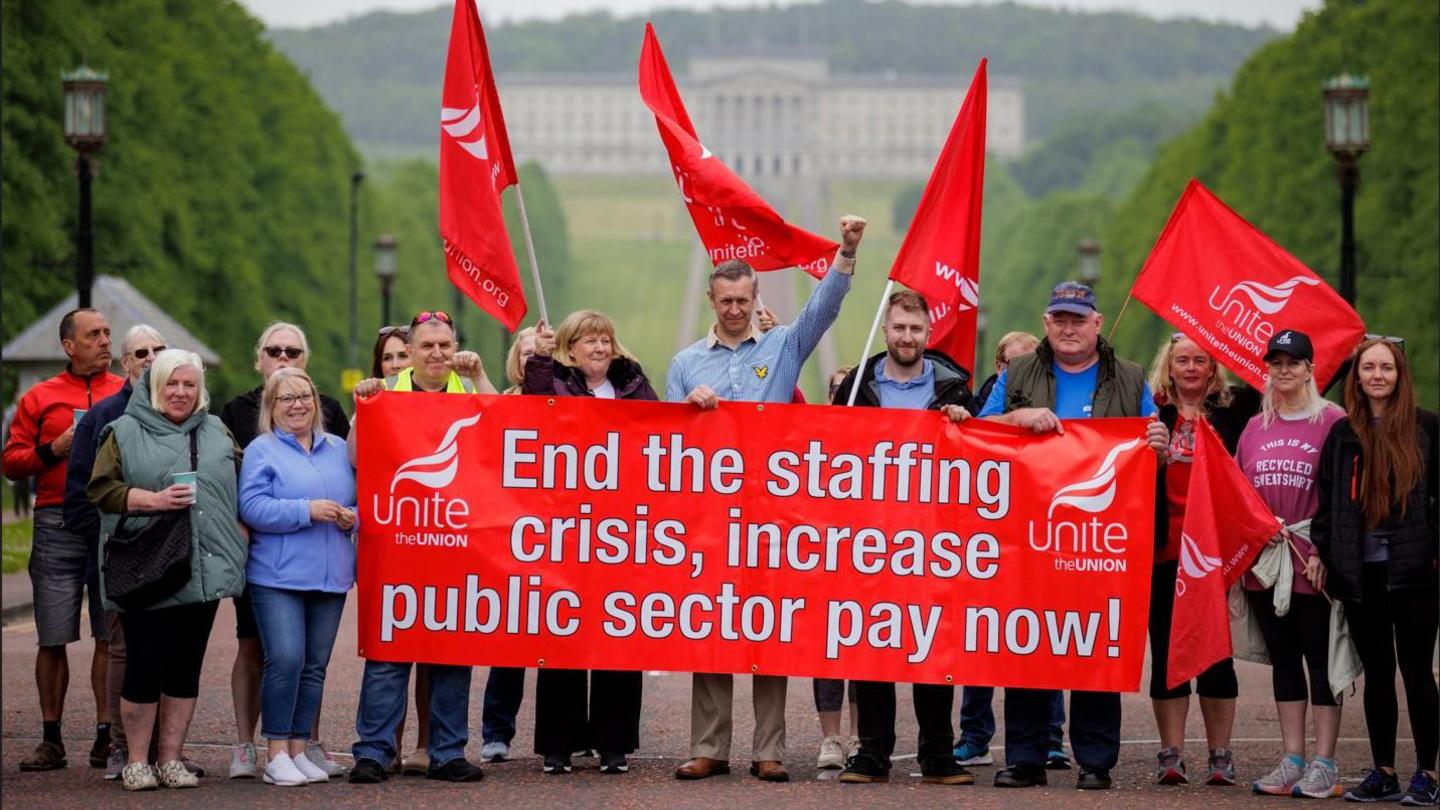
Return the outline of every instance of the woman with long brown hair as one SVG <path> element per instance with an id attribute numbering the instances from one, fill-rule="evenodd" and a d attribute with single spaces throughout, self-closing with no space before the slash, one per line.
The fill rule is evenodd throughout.
<path id="1" fill-rule="evenodd" d="M 1364 708 L 1374 767 L 1363 782 L 1345 795 L 1353 801 L 1396 801 L 1409 805 L 1431 805 L 1437 802 L 1437 749 L 1440 745 L 1440 696 L 1431 667 L 1440 621 L 1440 534 L 1437 530 L 1439 420 L 1436 414 L 1416 407 L 1413 383 L 1401 342 L 1393 338 L 1371 337 L 1361 344 L 1343 385 L 1347 419 L 1334 424 L 1323 445 L 1318 468 L 1319 508 L 1312 524 L 1312 537 L 1330 572 L 1329 593 L 1345 602 L 1351 634 L 1365 671 Z M 1397 663 L 1405 688 L 1418 765 L 1407 791 L 1402 794 L 1394 765 L 1398 716 L 1395 674 Z"/>

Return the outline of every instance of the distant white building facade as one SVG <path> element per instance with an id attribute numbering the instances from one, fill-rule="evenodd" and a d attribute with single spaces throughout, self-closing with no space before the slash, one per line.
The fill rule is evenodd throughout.
<path id="1" fill-rule="evenodd" d="M 691 57 L 688 75 L 676 77 L 687 109 L 705 145 L 743 176 L 763 182 L 766 178 L 927 177 L 967 92 L 970 76 L 874 76 L 831 74 L 822 54 L 750 55 L 728 53 Z M 516 160 L 536 159 L 554 174 L 614 175 L 667 173 L 666 156 L 652 115 L 641 101 L 633 74 L 536 74 L 502 74 L 496 78 Z M 1025 148 L 1024 94 L 1018 81 L 989 77 L 987 151 L 1000 158 L 1018 157 Z"/>

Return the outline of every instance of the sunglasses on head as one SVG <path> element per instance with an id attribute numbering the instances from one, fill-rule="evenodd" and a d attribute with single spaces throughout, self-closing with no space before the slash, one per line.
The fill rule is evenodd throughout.
<path id="1" fill-rule="evenodd" d="M 145 360 L 152 352 L 157 355 L 168 348 L 163 345 L 150 348 L 143 347 L 134 350 L 133 355 L 136 359 Z"/>
<path id="2" fill-rule="evenodd" d="M 404 339 L 407 334 L 407 328 L 402 326 L 387 325 L 378 329 L 377 337 L 383 338 L 387 338 L 391 336 L 396 336 Z"/>
<path id="3" fill-rule="evenodd" d="M 1364 336 L 1364 341 L 1381 341 L 1395 346 L 1403 353 L 1405 350 L 1406 340 L 1402 337 L 1369 333 Z"/>
<path id="4" fill-rule="evenodd" d="M 295 347 L 266 346 L 263 350 L 271 359 L 278 359 L 283 355 L 292 360 L 297 359 L 303 355 L 303 350 L 299 348 Z"/>
<path id="5" fill-rule="evenodd" d="M 424 311 L 417 314 L 412 321 L 411 325 L 411 329 L 419 325 L 427 322 L 433 319 L 438 320 L 448 325 L 453 326 L 453 321 L 450 315 L 445 312 L 440 310 L 434 311 Z"/>

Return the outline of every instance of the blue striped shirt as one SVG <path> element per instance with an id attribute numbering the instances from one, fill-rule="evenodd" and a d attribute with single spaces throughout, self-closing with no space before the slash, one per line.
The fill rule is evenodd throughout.
<path id="1" fill-rule="evenodd" d="M 680 351 L 671 362 L 667 376 L 666 401 L 681 402 L 699 385 L 708 385 L 722 399 L 735 401 L 790 402 L 803 365 L 838 316 L 843 299 L 851 287 L 851 275 L 832 270 L 813 290 L 804 308 L 792 324 L 776 326 L 765 334 L 754 332 L 733 349 L 718 340 L 713 330 L 707 337 Z"/>

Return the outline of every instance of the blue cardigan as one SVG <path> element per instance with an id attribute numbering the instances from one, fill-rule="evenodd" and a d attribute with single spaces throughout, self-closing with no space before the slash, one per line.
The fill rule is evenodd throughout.
<path id="1" fill-rule="evenodd" d="M 355 584 L 356 549 L 351 535 L 330 522 L 312 523 L 309 511 L 311 500 L 328 499 L 355 510 L 357 497 L 354 471 L 350 464 L 345 442 L 330 434 L 316 432 L 312 450 L 307 452 L 294 436 L 278 428 L 255 439 L 245 450 L 239 488 L 239 518 L 252 530 L 246 582 L 274 588 L 345 593 Z"/>

